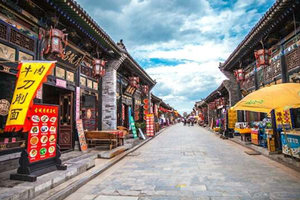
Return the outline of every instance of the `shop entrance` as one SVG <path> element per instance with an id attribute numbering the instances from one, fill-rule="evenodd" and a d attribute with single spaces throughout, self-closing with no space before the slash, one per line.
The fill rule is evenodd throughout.
<path id="1" fill-rule="evenodd" d="M 130 106 L 127 105 L 123 103 L 122 106 L 122 122 L 121 126 L 125 126 L 123 127 L 129 128 L 129 112 Z"/>
<path id="2" fill-rule="evenodd" d="M 43 103 L 48 104 L 55 104 L 59 105 L 59 122 L 58 127 L 59 125 L 58 134 L 58 143 L 62 151 L 63 150 L 71 150 L 73 147 L 73 92 L 69 90 L 52 86 L 48 85 L 44 85 L 43 88 Z"/>

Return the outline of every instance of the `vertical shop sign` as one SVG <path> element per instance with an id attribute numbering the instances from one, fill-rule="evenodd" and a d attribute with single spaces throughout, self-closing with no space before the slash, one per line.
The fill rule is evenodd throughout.
<path id="1" fill-rule="evenodd" d="M 77 121 L 76 119 L 76 123 L 78 135 L 80 145 L 81 151 L 87 151 L 88 146 L 87 145 L 84 133 L 83 124 L 82 119 L 78 119 Z"/>
<path id="2" fill-rule="evenodd" d="M 137 131 L 135 126 L 135 122 L 133 117 L 131 113 L 132 113 L 131 110 L 130 106 L 129 109 L 129 122 L 133 135 L 134 138 L 137 138 Z"/>
<path id="3" fill-rule="evenodd" d="M 234 110 L 230 108 L 228 111 L 228 127 L 229 129 L 233 129 L 235 128 L 235 124 L 237 121 L 237 111 Z"/>
<path id="4" fill-rule="evenodd" d="M 58 106 L 42 105 L 33 105 L 28 113 L 29 123 L 30 130 L 28 134 L 27 150 L 30 163 L 46 159 L 51 158 L 56 156 L 57 132 L 58 110 Z"/>
<path id="5" fill-rule="evenodd" d="M 25 125 L 26 121 L 26 117 L 28 113 L 28 109 L 32 106 L 32 100 L 36 95 L 37 89 L 41 87 L 42 83 L 46 81 L 46 78 L 53 68 L 55 64 L 54 62 L 50 61 L 45 62 L 41 61 L 30 61 L 28 62 L 24 62 L 19 64 L 18 69 L 17 80 L 15 89 L 8 115 L 6 124 L 5 131 L 17 131 L 23 129 L 23 133 L 28 131 L 28 127 L 29 126 Z"/>
<path id="6" fill-rule="evenodd" d="M 78 120 L 80 119 L 80 87 L 76 87 L 76 117 L 75 115 L 77 121 Z"/>
<path id="7" fill-rule="evenodd" d="M 154 115 L 152 114 L 147 114 L 146 117 L 146 133 L 148 137 L 153 137 L 154 135 Z"/>
<path id="8" fill-rule="evenodd" d="M 122 104 L 122 121 L 125 121 L 125 106 L 126 105 Z"/>
<path id="9" fill-rule="evenodd" d="M 137 138 L 137 133 L 135 125 L 135 122 L 133 116 L 130 116 L 130 124 L 133 135 L 134 138 Z"/>

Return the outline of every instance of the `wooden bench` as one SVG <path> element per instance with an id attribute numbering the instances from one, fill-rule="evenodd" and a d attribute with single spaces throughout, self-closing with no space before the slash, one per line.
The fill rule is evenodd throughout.
<path id="1" fill-rule="evenodd" d="M 88 145 L 92 147 L 96 146 L 100 146 L 102 144 L 108 144 L 110 150 L 113 148 L 117 147 L 118 143 L 118 135 L 112 134 L 108 131 L 87 131 L 86 130 L 85 135 Z"/>

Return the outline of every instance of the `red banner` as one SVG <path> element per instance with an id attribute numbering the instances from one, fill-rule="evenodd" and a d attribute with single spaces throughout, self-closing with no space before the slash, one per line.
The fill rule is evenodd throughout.
<path id="1" fill-rule="evenodd" d="M 57 132 L 58 110 L 58 106 L 38 105 L 33 105 L 28 116 L 30 118 L 29 123 L 29 130 L 27 144 L 27 150 L 30 162 L 34 162 L 54 157 L 56 156 Z"/>
<path id="2" fill-rule="evenodd" d="M 147 114 L 146 117 L 146 133 L 148 137 L 153 137 L 154 135 L 154 115 L 152 114 Z"/>

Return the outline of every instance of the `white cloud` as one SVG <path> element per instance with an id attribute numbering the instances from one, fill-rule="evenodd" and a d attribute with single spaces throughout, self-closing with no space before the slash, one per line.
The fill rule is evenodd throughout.
<path id="1" fill-rule="evenodd" d="M 225 78 L 223 74 L 219 71 L 218 66 L 218 62 L 205 62 L 200 64 L 195 62 L 190 62 L 188 63 L 182 64 L 175 66 L 163 66 L 150 68 L 146 70 L 158 83 L 154 90 L 154 92 L 167 102 L 170 102 L 172 106 L 177 109 L 181 112 L 187 111 L 187 108 L 191 109 L 191 104 L 208 94 L 207 91 L 214 90 L 216 86 L 220 84 Z"/>
<path id="2" fill-rule="evenodd" d="M 235 1 L 217 0 L 106 0 L 97 1 L 96 5 L 93 0 L 77 0 L 84 5 L 95 19 L 111 36 L 116 41 L 122 38 L 128 50 L 137 61 L 148 63 L 147 60 L 153 59 L 163 59 L 184 61 L 184 64 L 180 64 L 176 66 L 167 66 L 162 65 L 153 67 L 146 65 L 146 71 L 158 82 L 154 90 L 155 94 L 163 99 L 172 106 L 182 112 L 187 111 L 191 111 L 195 101 L 205 97 L 212 91 L 217 88 L 225 77 L 221 73 L 218 68 L 218 63 L 226 60 L 229 55 L 264 13 L 262 11 L 272 4 L 275 0 L 239 0 Z"/>

